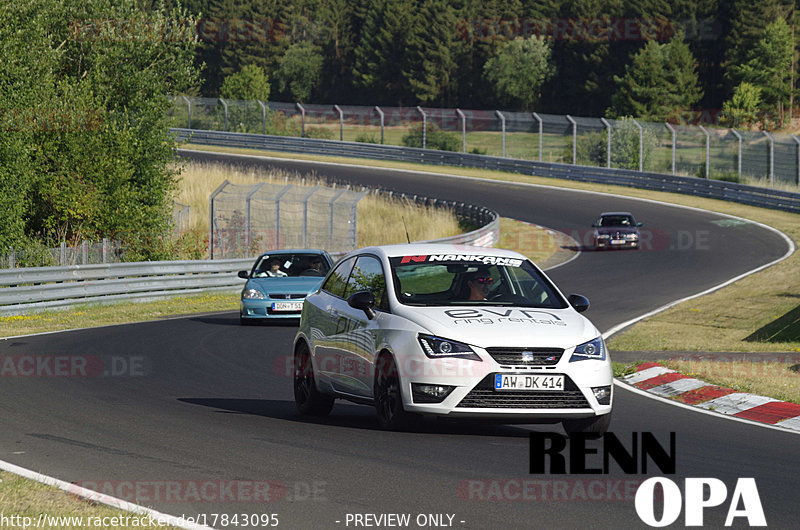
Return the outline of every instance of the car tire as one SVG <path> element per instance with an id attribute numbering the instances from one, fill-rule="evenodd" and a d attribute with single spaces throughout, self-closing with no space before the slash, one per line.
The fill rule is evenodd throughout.
<path id="1" fill-rule="evenodd" d="M 293 384 L 296 407 L 301 414 L 316 416 L 325 416 L 329 414 L 334 404 L 334 398 L 323 394 L 317 389 L 315 379 L 312 361 L 307 347 L 301 346 L 296 352 L 294 358 Z"/>
<path id="2" fill-rule="evenodd" d="M 589 418 L 571 419 L 562 420 L 562 426 L 568 435 L 577 434 L 587 434 L 600 436 L 608 430 L 611 420 L 611 413 L 603 415 Z"/>
<path id="3" fill-rule="evenodd" d="M 400 380 L 396 364 L 392 356 L 388 354 L 383 354 L 377 360 L 374 387 L 374 399 L 378 423 L 383 430 L 405 430 L 411 428 L 414 422 L 415 416 L 405 411 L 403 405 Z"/>

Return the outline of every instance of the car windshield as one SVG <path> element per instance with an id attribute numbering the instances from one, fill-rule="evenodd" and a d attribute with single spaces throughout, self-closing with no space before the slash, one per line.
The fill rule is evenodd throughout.
<path id="1" fill-rule="evenodd" d="M 564 308 L 568 305 L 547 279 L 527 260 L 490 256 L 432 256 L 410 256 L 391 258 L 392 274 L 398 301 L 404 305 L 418 306 L 489 305 L 548 308 Z"/>
<path id="2" fill-rule="evenodd" d="M 596 226 L 603 227 L 619 227 L 634 226 L 634 222 L 632 217 L 624 215 L 611 215 L 607 216 L 604 216 L 599 219 Z"/>
<path id="3" fill-rule="evenodd" d="M 276 253 L 274 254 L 266 254 L 260 257 L 256 263 L 251 274 L 251 278 L 272 277 L 323 276 L 328 272 L 329 268 L 328 263 L 322 255 L 314 253 Z"/>

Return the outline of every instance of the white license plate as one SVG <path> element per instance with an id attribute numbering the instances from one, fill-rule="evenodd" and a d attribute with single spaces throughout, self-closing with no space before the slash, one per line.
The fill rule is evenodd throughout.
<path id="1" fill-rule="evenodd" d="M 494 385 L 494 390 L 534 390 L 557 391 L 564 390 L 564 375 L 541 375 L 519 374 L 495 374 Z"/>
<path id="2" fill-rule="evenodd" d="M 611 244 L 614 245 L 621 245 L 626 243 L 626 241 L 624 240 L 611 240 Z"/>
<path id="3" fill-rule="evenodd" d="M 297 312 L 302 311 L 303 305 L 303 301 L 294 301 L 292 302 L 273 302 L 271 307 L 272 311 L 279 312 Z"/>

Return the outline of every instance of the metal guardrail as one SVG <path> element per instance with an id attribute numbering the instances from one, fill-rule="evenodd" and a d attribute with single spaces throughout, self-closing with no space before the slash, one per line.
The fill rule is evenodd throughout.
<path id="1" fill-rule="evenodd" d="M 0 314 L 9 315 L 24 313 L 30 310 L 68 306 L 88 302 L 101 302 L 150 298 L 206 291 L 234 291 L 241 288 L 243 281 L 236 276 L 236 271 L 251 267 L 253 258 L 228 260 L 120 263 L 95 265 L 78 265 L 61 267 L 27 268 L 0 270 Z"/>
<path id="2" fill-rule="evenodd" d="M 692 195 L 735 202 L 796 213 L 800 213 L 800 193 L 784 191 L 698 177 L 685 177 L 658 173 L 530 161 L 472 154 L 373 144 L 304 138 L 186 129 L 169 129 L 181 141 L 203 145 L 261 149 L 274 151 L 422 163 L 436 165 L 449 165 L 521 173 L 545 177 L 615 185 Z"/>

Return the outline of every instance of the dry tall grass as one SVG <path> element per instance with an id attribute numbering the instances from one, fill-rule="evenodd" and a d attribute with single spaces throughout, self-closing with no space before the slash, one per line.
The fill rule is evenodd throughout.
<path id="1" fill-rule="evenodd" d="M 357 237 L 359 246 L 406 242 L 406 228 L 412 241 L 428 240 L 451 236 L 461 233 L 457 219 L 451 210 L 425 208 L 406 200 L 395 200 L 369 194 L 359 202 L 357 210 Z M 209 211 L 209 195 L 227 179 L 233 184 L 255 184 L 260 182 L 281 183 L 285 182 L 303 186 L 326 185 L 325 181 L 314 174 L 301 174 L 278 170 L 270 171 L 219 164 L 191 162 L 184 166 L 175 201 L 189 205 L 191 212 L 191 230 L 203 233 L 208 233 Z"/>

